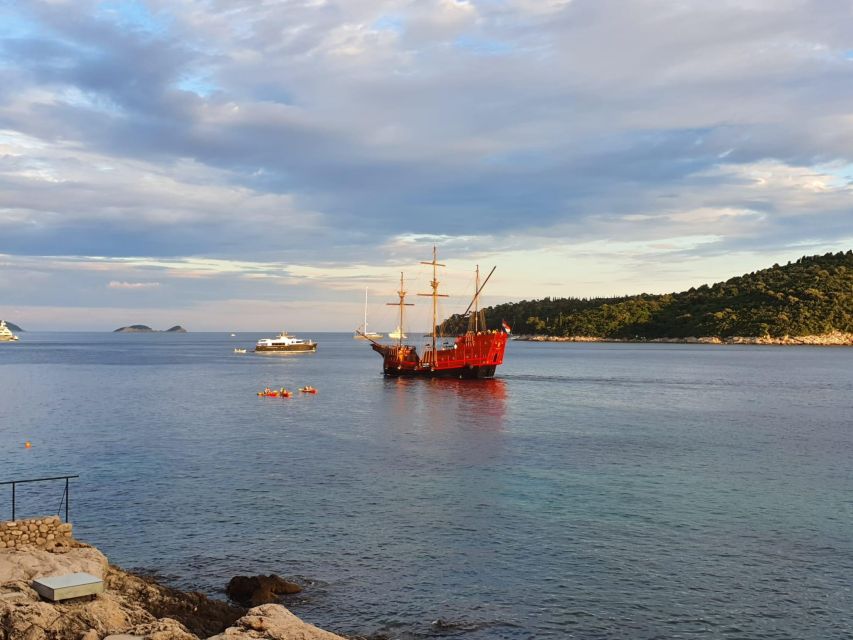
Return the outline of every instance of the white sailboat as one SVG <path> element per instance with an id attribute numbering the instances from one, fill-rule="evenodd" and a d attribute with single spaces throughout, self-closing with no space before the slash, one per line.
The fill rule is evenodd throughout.
<path id="1" fill-rule="evenodd" d="M 371 339 L 377 339 L 382 337 L 382 334 L 368 331 L 367 314 L 367 300 L 368 290 L 366 286 L 365 290 L 364 313 L 363 324 L 355 331 L 353 338 L 362 340 Z"/>

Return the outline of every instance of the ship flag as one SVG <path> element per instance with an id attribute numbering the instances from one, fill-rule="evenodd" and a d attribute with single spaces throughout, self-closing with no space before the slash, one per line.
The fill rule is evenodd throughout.
<path id="1" fill-rule="evenodd" d="M 509 324 L 504 320 L 502 320 L 502 328 L 505 333 L 509 335 L 511 332 L 511 328 Z"/>

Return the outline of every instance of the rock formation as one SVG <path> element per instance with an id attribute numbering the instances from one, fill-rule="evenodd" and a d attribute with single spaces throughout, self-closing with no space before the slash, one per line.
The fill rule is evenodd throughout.
<path id="1" fill-rule="evenodd" d="M 220 634 L 212 637 L 208 640 L 245 640 L 254 639 L 277 640 L 344 640 L 341 636 L 320 629 L 302 621 L 284 607 L 272 604 L 266 604 L 251 609 L 231 627 Z"/>
<path id="2" fill-rule="evenodd" d="M 208 598 L 200 593 L 186 593 L 162 586 L 151 580 L 134 575 L 109 564 L 106 557 L 95 548 L 63 536 L 63 545 L 50 548 L 38 548 L 33 544 L 16 542 L 16 547 L 0 549 L 0 640 L 198 640 L 210 637 L 220 640 L 245 640 L 265 638 L 269 640 L 345 640 L 340 636 L 317 628 L 300 620 L 281 605 L 267 604 L 248 610 Z M 55 603 L 42 601 L 31 585 L 32 578 L 66 574 L 84 572 L 103 578 L 106 591 L 93 598 L 80 598 Z"/>
<path id="3" fill-rule="evenodd" d="M 606 338 L 587 336 L 559 336 L 537 335 L 523 335 L 515 336 L 513 340 L 539 342 L 589 342 L 640 343 L 674 343 L 697 344 L 728 344 L 771 345 L 806 345 L 829 346 L 853 346 L 853 333 L 834 331 L 829 333 L 818 335 L 771 337 L 767 336 L 735 336 L 722 338 L 715 336 L 673 338 L 633 339 Z"/>
<path id="4" fill-rule="evenodd" d="M 136 324 L 118 328 L 113 332 L 130 333 L 144 333 L 155 332 L 152 328 L 146 325 Z"/>
<path id="5" fill-rule="evenodd" d="M 267 576 L 236 576 L 230 580 L 226 588 L 226 594 L 234 601 L 244 606 L 255 606 L 277 601 L 280 595 L 295 594 L 301 592 L 302 588 L 297 584 L 287 581 L 275 574 Z"/>

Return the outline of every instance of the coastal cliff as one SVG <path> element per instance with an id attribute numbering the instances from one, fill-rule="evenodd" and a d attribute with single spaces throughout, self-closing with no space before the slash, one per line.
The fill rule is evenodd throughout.
<path id="1" fill-rule="evenodd" d="M 75 540 L 71 534 L 71 525 L 59 523 L 58 517 L 0 523 L 0 640 L 202 640 L 255 640 L 261 638 L 272 640 L 345 640 L 341 636 L 320 629 L 302 621 L 280 604 L 265 604 L 248 610 L 209 598 L 199 593 L 178 591 L 110 565 L 105 555 L 95 548 Z M 104 580 L 105 591 L 92 598 L 79 598 L 56 603 L 41 600 L 31 585 L 33 578 L 67 574 L 83 571 Z"/>

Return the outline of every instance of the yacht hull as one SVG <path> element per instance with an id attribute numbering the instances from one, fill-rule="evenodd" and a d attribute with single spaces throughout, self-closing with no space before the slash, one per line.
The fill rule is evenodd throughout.
<path id="1" fill-rule="evenodd" d="M 255 352 L 278 353 L 301 352 L 315 352 L 317 349 L 317 343 L 311 344 L 285 345 L 276 345 L 270 346 L 262 345 L 256 346 L 254 350 Z"/>

